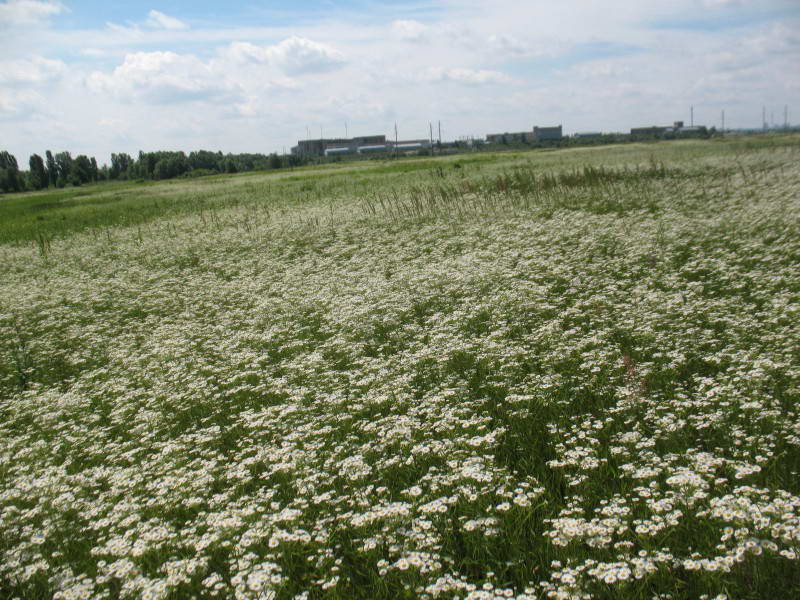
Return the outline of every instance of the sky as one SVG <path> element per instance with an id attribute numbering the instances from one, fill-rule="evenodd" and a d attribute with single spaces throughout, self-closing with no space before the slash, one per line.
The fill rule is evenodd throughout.
<path id="1" fill-rule="evenodd" d="M 301 2 L 224 2 L 205 0 L 138 1 L 0 0 L 0 150 L 8 150 L 25 166 L 31 154 L 65 150 L 107 162 L 112 152 L 203 149 L 227 152 L 284 152 L 300 139 L 393 133 L 396 122 L 401 139 L 425 138 L 441 122 L 443 140 L 562 124 L 566 133 L 627 131 L 632 127 L 688 121 L 694 106 L 694 123 L 719 127 L 724 109 L 727 128 L 760 127 L 763 106 L 769 120 L 782 125 L 787 104 L 790 122 L 800 122 L 800 0 L 411 0 L 305 0 Z"/>

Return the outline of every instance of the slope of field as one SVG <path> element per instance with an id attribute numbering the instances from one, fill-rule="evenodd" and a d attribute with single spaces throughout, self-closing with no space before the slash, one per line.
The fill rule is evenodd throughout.
<path id="1" fill-rule="evenodd" d="M 35 598 L 684 598 L 789 598 L 800 594 L 800 137 L 734 141 L 689 142 L 545 153 L 483 155 L 115 188 L 87 188 L 79 198 L 44 194 L 7 199 L 0 236 L 0 597 Z"/>

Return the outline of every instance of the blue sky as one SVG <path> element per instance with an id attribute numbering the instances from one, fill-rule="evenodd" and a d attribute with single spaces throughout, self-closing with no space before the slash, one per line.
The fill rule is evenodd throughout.
<path id="1" fill-rule="evenodd" d="M 306 0 L 301 3 L 271 2 L 224 3 L 207 0 L 176 0 L 170 2 L 162 11 L 179 17 L 193 27 L 225 26 L 232 27 L 256 23 L 263 26 L 286 25 L 298 25 L 329 17 L 336 14 L 370 18 L 382 18 L 388 15 L 394 18 L 398 15 L 417 18 L 424 18 L 436 13 L 437 7 L 431 4 L 418 4 L 396 0 L 336 0 Z M 68 3 L 69 10 L 62 20 L 61 26 L 77 28 L 95 28 L 104 26 L 108 22 L 122 23 L 142 21 L 142 15 L 154 8 L 154 3 L 91 1 Z"/>
<path id="2" fill-rule="evenodd" d="M 531 129 L 535 125 L 563 124 L 565 131 L 625 131 L 634 126 L 688 120 L 693 105 L 696 123 L 718 126 L 722 109 L 731 127 L 759 127 L 762 106 L 781 123 L 785 104 L 790 106 L 790 120 L 800 123 L 800 3 L 795 0 L 605 0 L 519 1 L 451 0 L 407 2 L 396 0 L 315 0 L 299 3 L 251 2 L 226 5 L 217 1 L 127 2 L 48 0 L 0 0 L 0 141 L 24 165 L 32 152 L 69 150 L 107 161 L 110 153 L 160 149 L 208 149 L 229 152 L 279 152 L 321 128 L 328 135 L 363 134 L 392 132 L 396 120 L 403 138 L 426 137 L 429 123 L 441 120 L 445 139 Z"/>

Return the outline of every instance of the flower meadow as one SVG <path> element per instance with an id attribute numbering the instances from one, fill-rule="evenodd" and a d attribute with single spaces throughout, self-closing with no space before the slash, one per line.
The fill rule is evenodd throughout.
<path id="1" fill-rule="evenodd" d="M 800 597 L 800 138 L 763 142 L 715 141 L 502 156 L 483 163 L 443 158 L 409 173 L 399 166 L 363 166 L 335 173 L 307 171 L 281 181 L 268 175 L 148 188 L 144 193 L 192 208 L 137 224 L 124 223 L 0 244 L 0 598 L 73 600 L 86 598 L 385 599 L 726 599 Z"/>

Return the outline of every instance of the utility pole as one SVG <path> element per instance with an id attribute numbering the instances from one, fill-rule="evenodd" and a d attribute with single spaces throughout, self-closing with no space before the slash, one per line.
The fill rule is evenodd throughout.
<path id="1" fill-rule="evenodd" d="M 789 126 L 788 115 L 788 103 L 784 108 L 784 128 L 788 130 Z"/>
<path id="2" fill-rule="evenodd" d="M 690 126 L 694 127 L 693 120 L 693 104 L 690 109 Z"/>
<path id="3" fill-rule="evenodd" d="M 441 122 L 439 119 L 438 124 L 438 143 L 441 148 L 442 139 L 441 132 Z"/>
<path id="4" fill-rule="evenodd" d="M 723 108 L 721 116 L 721 130 L 724 135 L 725 131 L 725 111 Z"/>
<path id="5" fill-rule="evenodd" d="M 430 140 L 431 155 L 432 153 L 433 155 L 433 135 L 432 122 L 429 122 Z"/>
<path id="6" fill-rule="evenodd" d="M 395 158 L 397 158 L 397 153 L 398 137 L 398 133 L 397 122 L 395 122 L 395 127 L 394 125 L 395 133 L 395 145 L 394 150 Z"/>
<path id="7" fill-rule="evenodd" d="M 765 106 L 762 106 L 762 127 L 763 131 L 767 131 L 766 111 L 766 110 Z"/>

